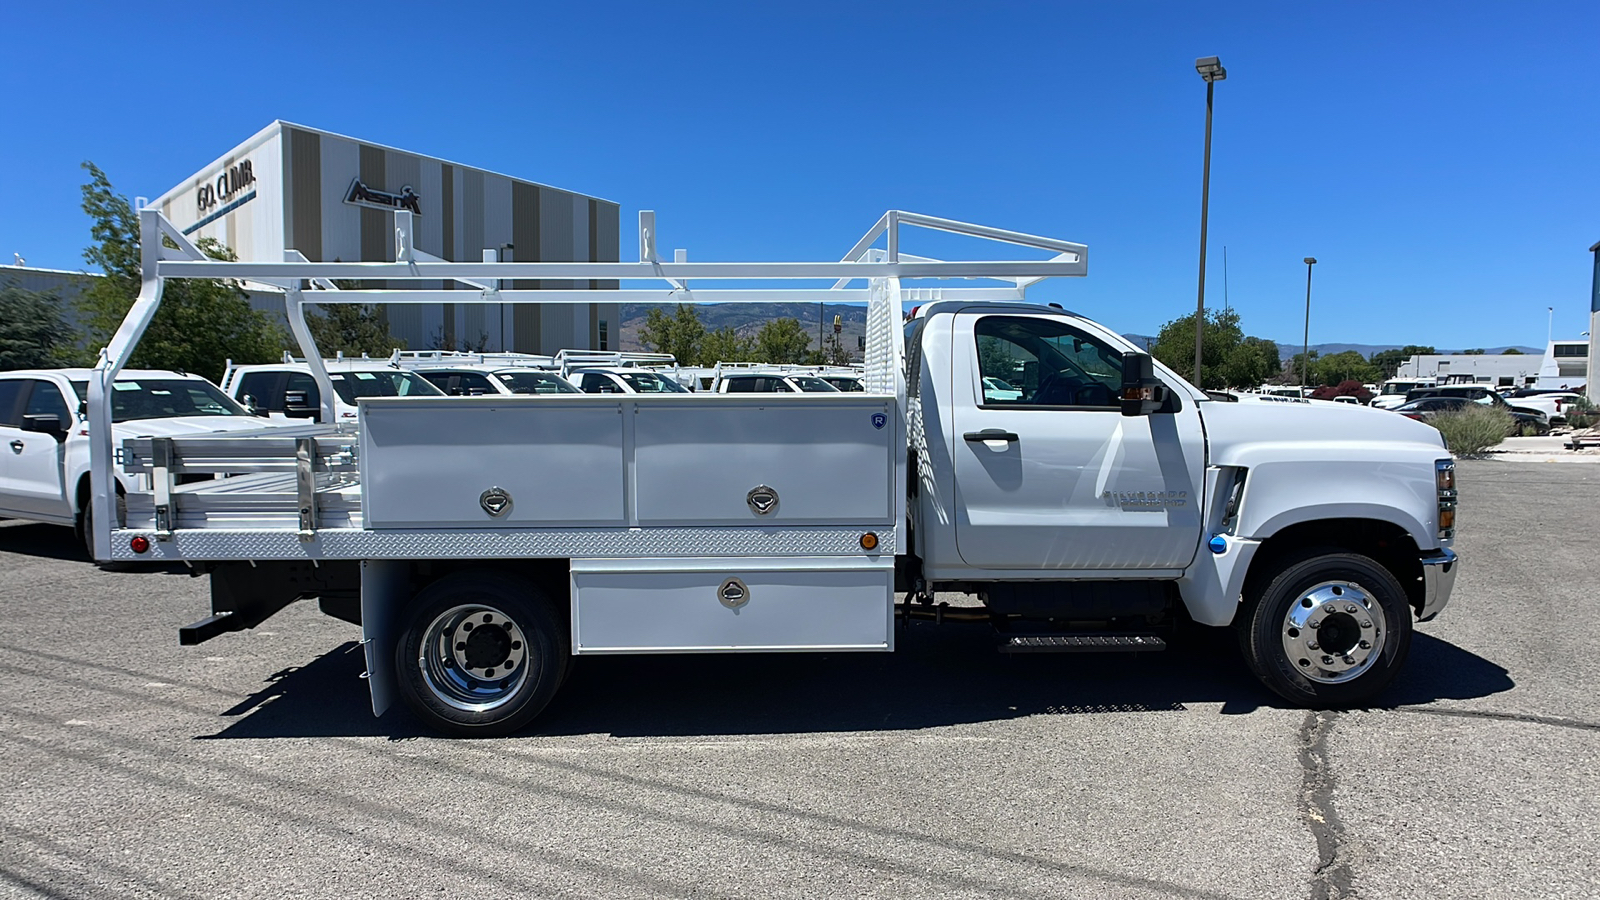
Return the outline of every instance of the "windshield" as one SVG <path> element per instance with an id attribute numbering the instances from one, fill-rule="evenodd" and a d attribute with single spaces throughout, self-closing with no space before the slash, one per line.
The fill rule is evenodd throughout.
<path id="1" fill-rule="evenodd" d="M 117 423 L 147 419 L 194 416 L 250 416 L 249 412 L 208 382 L 195 378 L 175 379 L 119 379 L 113 383 L 112 402 L 112 422 Z M 79 398 L 88 398 L 88 381 L 73 381 L 72 385 Z"/>
<path id="2" fill-rule="evenodd" d="M 496 377 L 510 389 L 512 393 L 518 394 L 583 393 L 558 376 L 549 373 L 533 371 L 504 371 L 495 373 Z"/>
<path id="3" fill-rule="evenodd" d="M 838 392 L 838 389 L 819 377 L 806 375 L 791 376 L 792 381 L 797 385 L 802 392 Z"/>
<path id="4" fill-rule="evenodd" d="M 637 393 L 689 393 L 687 389 L 673 381 L 657 374 L 649 372 L 625 372 L 616 373 Z"/>
<path id="5" fill-rule="evenodd" d="M 411 372 L 393 371 L 359 372 L 330 373 L 330 379 L 336 393 L 344 404 L 355 406 L 359 398 L 410 396 L 443 396 L 443 392 L 423 378 Z"/>

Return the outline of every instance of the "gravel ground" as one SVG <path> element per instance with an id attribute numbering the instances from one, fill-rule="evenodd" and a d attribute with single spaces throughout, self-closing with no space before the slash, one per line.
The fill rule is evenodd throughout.
<path id="1" fill-rule="evenodd" d="M 8 763 L 0 797 L 0 895 L 238 897 L 362 895 L 808 897 L 1600 897 L 1600 783 L 1592 775 L 1600 733 L 1594 653 L 1598 466 L 1461 462 L 1460 574 L 1451 608 L 1419 629 L 1408 670 L 1374 710 L 1318 714 L 1285 708 L 1249 678 L 1225 634 L 1192 628 L 1165 655 L 1002 658 L 980 626 L 907 624 L 894 655 L 588 658 L 534 729 L 511 740 L 451 741 L 425 736 L 402 710 L 371 717 L 355 630 L 300 603 L 255 630 L 180 649 L 174 629 L 207 613 L 206 583 L 181 574 L 104 572 L 84 561 L 66 529 L 5 522 L 0 533 L 0 738 Z"/>

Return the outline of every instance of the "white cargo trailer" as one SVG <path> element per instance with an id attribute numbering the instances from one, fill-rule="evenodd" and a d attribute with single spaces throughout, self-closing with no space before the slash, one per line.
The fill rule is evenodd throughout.
<path id="1" fill-rule="evenodd" d="M 396 263 L 227 262 L 207 259 L 155 211 L 142 212 L 144 288 L 91 379 L 97 543 L 102 559 L 188 562 L 212 577 L 213 615 L 179 631 L 185 644 L 252 627 L 296 599 L 317 598 L 327 613 L 361 624 L 375 713 L 399 696 L 430 726 L 457 734 L 503 734 L 531 720 L 556 692 L 574 656 L 625 653 L 893 650 L 897 615 L 941 617 L 934 590 L 968 591 L 984 604 L 963 614 L 993 622 L 1008 652 L 1161 649 L 1163 627 L 1180 618 L 1238 628 L 1248 661 L 1267 687 L 1308 706 L 1361 702 L 1386 686 L 1405 661 L 1413 618 L 1430 619 L 1446 603 L 1454 578 L 1454 471 L 1435 430 L 1399 416 L 1296 399 L 1211 400 L 1109 329 L 1060 308 L 1026 303 L 1027 287 L 1047 277 L 1085 275 L 1087 250 L 1080 244 L 891 210 L 839 262 L 687 263 L 658 258 L 653 213 L 641 213 L 639 263 L 445 263 L 413 252 L 411 213 L 395 211 Z M 863 392 L 792 395 L 658 394 L 363 398 L 357 423 L 252 435 L 130 439 L 113 449 L 104 398 L 173 277 L 277 282 L 286 290 L 289 320 L 327 405 L 334 394 L 304 319 L 304 303 L 541 302 L 774 302 L 864 302 L 868 309 Z M 1048 258 L 941 262 L 901 251 L 901 230 L 910 224 L 1045 252 Z M 502 289 L 503 278 L 622 282 L 612 291 Z M 470 289 L 332 290 L 333 278 L 400 285 L 454 281 Z M 110 463 L 115 450 L 128 473 L 149 475 L 150 491 L 117 482 Z M 923 287 L 929 279 L 980 279 L 989 287 Z M 784 288 L 707 287 L 724 281 L 786 283 Z M 126 518 L 113 522 L 111 497 L 125 493 Z"/>

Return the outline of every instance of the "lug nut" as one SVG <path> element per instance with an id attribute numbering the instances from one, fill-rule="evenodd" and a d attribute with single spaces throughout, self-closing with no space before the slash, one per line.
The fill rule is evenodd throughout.
<path id="1" fill-rule="evenodd" d="M 1308 649 L 1313 650 L 1319 649 L 1319 644 L 1315 641 L 1309 641 L 1306 645 Z"/>
<path id="2" fill-rule="evenodd" d="M 1319 628 L 1321 624 L 1320 620 L 1312 620 L 1307 622 L 1307 627 L 1314 629 Z"/>
<path id="3" fill-rule="evenodd" d="M 1369 629 L 1372 627 L 1372 623 L 1368 620 L 1362 620 L 1360 623 L 1360 627 L 1364 629 Z"/>
<path id="4" fill-rule="evenodd" d="M 1359 646 L 1361 649 L 1368 650 L 1372 647 L 1370 641 L 1364 640 L 1359 642 Z"/>
<path id="5" fill-rule="evenodd" d="M 1324 665 L 1332 665 L 1334 662 L 1333 656 L 1325 655 L 1321 658 Z"/>
<path id="6" fill-rule="evenodd" d="M 1355 659 L 1350 655 L 1344 655 L 1343 660 L 1346 664 L 1351 665 L 1355 664 Z"/>

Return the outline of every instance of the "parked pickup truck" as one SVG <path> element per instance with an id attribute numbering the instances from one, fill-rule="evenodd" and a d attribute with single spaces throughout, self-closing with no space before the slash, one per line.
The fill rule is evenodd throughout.
<path id="1" fill-rule="evenodd" d="M 41 369 L 0 372 L 0 473 L 0 516 L 73 526 L 86 542 L 92 529 L 85 521 L 90 514 L 90 446 L 88 425 L 81 414 L 92 369 Z M 170 371 L 124 370 L 112 386 L 113 433 L 118 440 L 139 435 L 167 437 L 207 433 L 253 431 L 268 427 L 199 376 Z M 116 488 L 119 502 L 129 486 L 127 475 L 119 474 Z M 178 478 L 179 484 L 213 477 L 193 474 Z"/>
<path id="2" fill-rule="evenodd" d="M 113 559 L 185 560 L 211 576 L 212 614 L 179 631 L 185 644 L 252 627 L 296 599 L 317 597 L 324 611 L 361 625 L 375 712 L 399 698 L 429 727 L 461 735 L 507 734 L 533 719 L 558 691 L 573 657 L 605 654 L 893 650 L 901 619 L 976 619 L 993 626 L 1002 652 L 1161 650 L 1178 622 L 1233 628 L 1251 670 L 1271 691 L 1308 708 L 1368 703 L 1402 671 L 1416 621 L 1432 620 L 1446 604 L 1460 566 L 1451 548 L 1456 508 L 1455 469 L 1435 429 L 1385 412 L 1268 395 L 1216 402 L 1108 328 L 1081 314 L 1026 302 L 1027 287 L 1043 278 L 1086 273 L 1084 245 L 899 211 L 888 212 L 840 262 L 670 263 L 656 256 L 654 213 L 640 215 L 640 263 L 440 263 L 407 259 L 414 222 L 396 210 L 397 263 L 252 263 L 209 260 L 184 244 L 146 262 L 145 286 L 169 277 L 387 280 L 386 303 L 413 280 L 665 283 L 659 292 L 630 287 L 628 302 L 860 302 L 868 307 L 863 391 L 791 395 L 642 393 L 360 398 L 358 428 L 287 438 L 123 440 L 126 465 L 157 482 L 188 472 L 254 471 L 260 493 L 198 485 L 196 493 L 129 492 L 126 524 L 99 541 Z M 1045 250 L 1051 258 L 945 261 L 898 255 L 908 224 Z M 605 290 L 484 291 L 483 302 L 612 303 Z M 111 376 L 143 326 L 132 316 L 114 341 L 103 372 Z M 972 594 L 980 604 L 949 611 L 933 600 L 937 591 Z M 180 234 L 153 210 L 143 210 L 145 233 Z M 928 287 L 930 279 L 984 280 L 988 286 Z M 762 287 L 718 289 L 719 280 L 761 280 Z M 360 291 L 339 291 L 337 302 L 372 302 Z M 786 279 L 834 288 L 773 289 Z M 290 286 L 287 309 L 298 316 L 304 302 Z M 307 358 L 321 358 L 299 326 Z"/>

